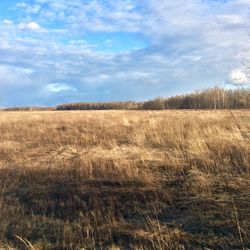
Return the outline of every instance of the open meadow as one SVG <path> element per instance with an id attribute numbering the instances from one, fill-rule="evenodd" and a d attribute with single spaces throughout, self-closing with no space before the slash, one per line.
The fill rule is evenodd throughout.
<path id="1" fill-rule="evenodd" d="M 250 110 L 236 110 L 232 112 L 224 110 L 193 111 L 189 110 L 166 110 L 164 111 L 68 111 L 0 112 L 0 249 L 79 249 L 242 249 L 250 249 Z"/>

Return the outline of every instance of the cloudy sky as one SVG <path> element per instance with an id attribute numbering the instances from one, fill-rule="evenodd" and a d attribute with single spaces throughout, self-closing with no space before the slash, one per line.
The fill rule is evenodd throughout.
<path id="1" fill-rule="evenodd" d="M 89 101 L 143 100 L 161 96 L 169 96 L 221 84 L 231 75 L 247 80 L 240 61 L 247 62 L 249 57 L 250 27 L 250 0 L 113 0 L 0 0 L 0 106 L 39 105 L 53 105 L 66 102 Z"/>

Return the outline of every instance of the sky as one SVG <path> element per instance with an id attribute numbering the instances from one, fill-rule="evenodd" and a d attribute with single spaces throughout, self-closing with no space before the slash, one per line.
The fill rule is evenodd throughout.
<path id="1" fill-rule="evenodd" d="M 248 81 L 248 73 L 241 62 L 248 63 L 250 58 L 250 0 L 112 0 L 0 0 L 0 107 L 15 106 L 51 106 L 62 103 L 86 101 L 148 100 L 159 96 L 166 97 L 178 94 L 185 93 L 217 85 L 222 87 L 231 79 L 239 83 Z"/>

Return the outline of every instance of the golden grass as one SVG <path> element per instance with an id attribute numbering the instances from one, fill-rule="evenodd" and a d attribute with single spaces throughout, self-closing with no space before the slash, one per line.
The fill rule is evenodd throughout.
<path id="1" fill-rule="evenodd" d="M 4 249 L 237 249 L 250 248 L 250 143 L 243 135 L 250 136 L 250 111 L 233 111 L 239 124 L 236 124 L 229 111 L 190 111 L 70 111 L 0 112 L 0 241 Z"/>

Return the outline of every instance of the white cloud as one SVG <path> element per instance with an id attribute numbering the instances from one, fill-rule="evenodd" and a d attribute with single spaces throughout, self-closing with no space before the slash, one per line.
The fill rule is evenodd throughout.
<path id="1" fill-rule="evenodd" d="M 10 43 L 7 41 L 2 39 L 0 42 L 0 48 L 4 49 L 8 49 L 11 48 Z"/>
<path id="2" fill-rule="evenodd" d="M 26 11 L 27 13 L 31 14 L 35 14 L 39 13 L 39 12 L 41 9 L 41 5 L 39 4 L 30 4 L 23 2 L 19 3 L 17 3 L 16 6 L 17 9 L 22 9 Z"/>
<path id="3" fill-rule="evenodd" d="M 132 0 L 97 0 L 91 1 L 73 0 L 69 1 L 59 0 L 35 0 L 31 2 L 24 1 L 16 6 L 18 13 L 17 18 L 12 20 L 5 20 L 0 22 L 0 65 L 5 65 L 5 69 L 0 69 L 2 73 L 2 82 L 14 89 L 22 83 L 29 84 L 29 91 L 25 87 L 23 91 L 30 93 L 30 101 L 40 98 L 41 102 L 46 103 L 45 96 L 63 96 L 67 99 L 57 99 L 54 103 L 66 102 L 69 95 L 73 96 L 70 101 L 84 93 L 91 100 L 105 98 L 99 93 L 109 90 L 105 96 L 106 100 L 117 99 L 145 99 L 161 95 L 168 95 L 216 85 L 224 80 L 228 75 L 228 69 L 238 68 L 237 61 L 250 62 L 250 47 L 243 49 L 249 42 L 250 18 L 249 10 L 250 6 L 249 0 L 220 1 L 180 0 Z M 125 53 L 111 50 L 120 40 L 127 47 L 127 38 L 145 39 L 148 47 L 141 49 L 127 49 Z M 242 83 L 246 80 L 246 73 L 235 70 L 230 75 L 230 79 Z M 103 43 L 110 52 L 100 51 L 103 47 L 92 45 Z M 17 96 L 24 102 L 22 92 L 15 91 Z M 235 56 L 240 53 L 241 59 Z"/>
<path id="4" fill-rule="evenodd" d="M 35 73 L 35 71 L 29 68 L 25 68 L 24 71 L 27 75 L 29 75 Z"/>
<path id="5" fill-rule="evenodd" d="M 239 25 L 244 24 L 244 20 L 245 21 L 243 17 L 239 15 L 235 15 L 231 14 L 229 15 L 226 14 L 222 15 L 218 15 L 217 18 L 219 19 L 217 20 L 226 24 L 233 25 Z"/>
<path id="6" fill-rule="evenodd" d="M 243 85 L 247 83 L 248 82 L 248 78 L 246 74 L 240 69 L 237 69 L 233 70 L 230 74 L 230 80 L 233 84 L 238 85 Z"/>
<path id="7" fill-rule="evenodd" d="M 34 5 L 27 10 L 27 11 L 32 14 L 36 14 L 41 10 L 41 6 L 39 5 Z"/>
<path id="8" fill-rule="evenodd" d="M 17 3 L 16 6 L 18 8 L 23 8 L 27 7 L 27 4 L 23 2 L 19 2 L 21 3 Z"/>
<path id="9" fill-rule="evenodd" d="M 27 73 L 27 69 L 25 69 L 21 67 L 6 65 L 0 65 L 0 85 L 5 86 L 11 85 L 16 86 L 26 86 L 31 84 L 32 82 Z"/>
<path id="10" fill-rule="evenodd" d="M 18 26 L 20 30 L 27 30 L 36 32 L 40 32 L 44 30 L 42 28 L 38 23 L 34 22 L 29 22 L 27 23 L 20 23 Z"/>
<path id="11" fill-rule="evenodd" d="M 4 19 L 6 20 L 3 20 L 3 24 L 8 25 L 8 26 L 13 24 L 13 21 L 8 19 Z"/>
<path id="12" fill-rule="evenodd" d="M 65 83 L 50 83 L 52 84 L 48 84 L 46 87 L 47 90 L 51 92 L 58 93 L 56 92 L 69 91 L 73 91 L 71 90 L 75 91 L 76 89 L 72 87 Z"/>

